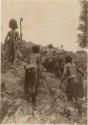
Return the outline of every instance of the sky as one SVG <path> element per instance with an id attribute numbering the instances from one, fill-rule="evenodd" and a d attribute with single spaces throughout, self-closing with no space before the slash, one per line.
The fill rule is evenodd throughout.
<path id="1" fill-rule="evenodd" d="M 77 41 L 77 35 L 78 31 L 77 28 L 79 23 L 80 7 L 79 0 L 2 0 L 1 8 L 2 10 L 2 19 L 1 27 L 2 37 L 2 42 L 4 42 L 5 37 L 8 30 L 9 30 L 8 25 L 9 21 L 11 18 L 15 18 L 17 21 L 19 27 L 20 17 L 24 18 L 23 19 L 22 25 L 23 35 L 23 39 L 27 40 L 25 41 L 30 41 L 35 43 L 37 44 L 46 45 L 51 43 L 52 44 L 56 47 L 60 47 L 60 45 L 63 45 L 65 50 L 71 50 L 75 51 L 77 49 L 78 45 L 76 41 Z"/>

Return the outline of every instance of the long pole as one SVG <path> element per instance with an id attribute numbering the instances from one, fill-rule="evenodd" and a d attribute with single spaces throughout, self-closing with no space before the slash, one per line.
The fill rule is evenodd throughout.
<path id="1" fill-rule="evenodd" d="M 23 18 L 20 18 L 20 37 L 22 43 L 22 24 Z"/>

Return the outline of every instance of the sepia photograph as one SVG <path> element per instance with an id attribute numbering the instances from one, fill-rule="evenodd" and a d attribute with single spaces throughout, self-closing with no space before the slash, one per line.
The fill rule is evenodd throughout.
<path id="1" fill-rule="evenodd" d="M 88 34 L 87 30 L 88 26 L 88 0 L 1 0 L 1 39 L 0 43 L 1 55 L 1 61 L 0 76 L 1 80 L 0 85 L 0 97 L 1 95 L 0 104 L 0 124 L 64 124 L 87 125 L 87 105 L 88 107 L 87 98 L 87 73 L 88 41 Z"/>

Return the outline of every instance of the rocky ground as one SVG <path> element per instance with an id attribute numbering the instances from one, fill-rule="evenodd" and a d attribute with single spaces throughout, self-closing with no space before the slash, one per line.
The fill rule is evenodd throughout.
<path id="1" fill-rule="evenodd" d="M 8 63 L 4 64 L 3 65 L 1 76 L 1 84 L 2 88 L 1 95 L 1 102 L 2 106 L 1 110 L 0 123 L 41 123 L 46 124 L 44 123 L 55 124 L 61 124 L 59 123 L 65 124 L 63 123 L 71 124 L 76 123 L 83 124 L 87 124 L 86 121 L 86 102 L 83 103 L 83 113 L 82 118 L 76 119 L 78 118 L 77 111 L 77 110 L 73 104 L 68 110 L 66 107 L 66 97 L 64 93 L 59 89 L 60 80 L 56 78 L 55 78 L 54 74 L 48 73 L 46 73 L 47 80 L 47 84 L 48 84 L 51 91 L 49 94 L 48 90 L 43 82 L 41 82 L 41 84 L 39 88 L 38 87 L 38 92 L 37 97 L 36 104 L 34 107 L 31 102 L 31 98 L 30 97 L 28 102 L 24 98 L 23 92 L 24 74 L 24 68 L 22 62 L 17 65 L 15 65 L 15 66 Z"/>

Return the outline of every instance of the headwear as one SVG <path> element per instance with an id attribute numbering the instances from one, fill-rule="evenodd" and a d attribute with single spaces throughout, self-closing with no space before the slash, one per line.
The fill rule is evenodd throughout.
<path id="1" fill-rule="evenodd" d="M 18 28 L 17 21 L 15 19 L 11 19 L 9 22 L 9 27 L 12 29 L 17 29 Z"/>
<path id="2" fill-rule="evenodd" d="M 53 48 L 53 46 L 54 45 L 50 44 L 48 46 L 49 49 Z"/>

